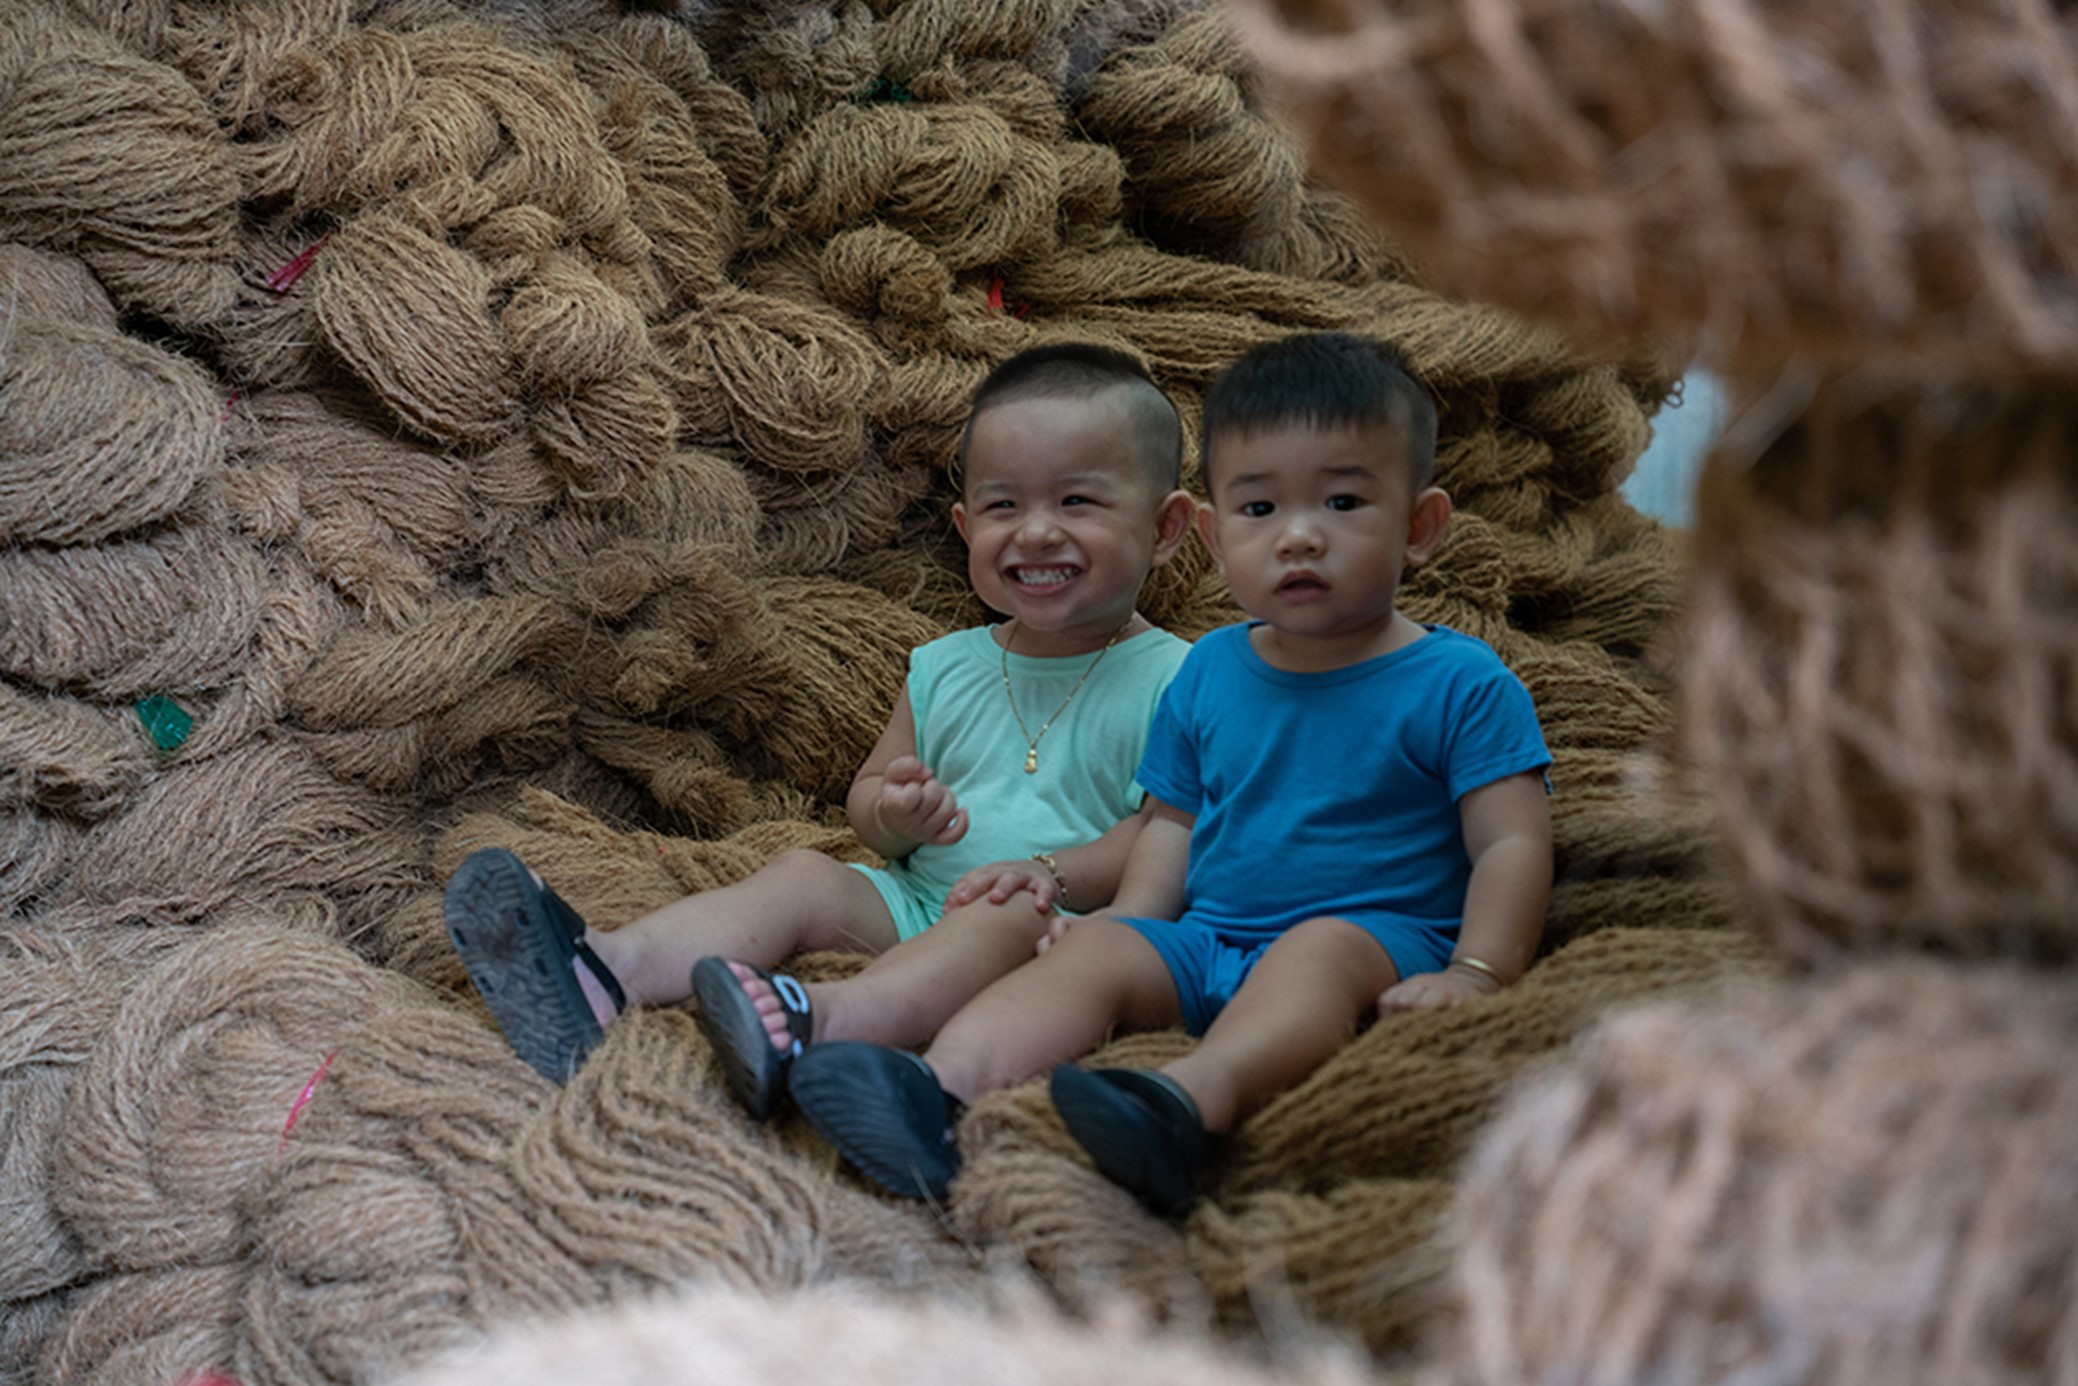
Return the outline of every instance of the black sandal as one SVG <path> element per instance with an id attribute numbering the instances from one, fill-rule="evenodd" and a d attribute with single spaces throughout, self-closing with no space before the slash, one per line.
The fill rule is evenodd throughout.
<path id="1" fill-rule="evenodd" d="M 609 968 L 583 941 L 585 921 L 509 850 L 492 848 L 471 853 L 456 870 L 444 891 L 443 912 L 447 932 L 471 979 L 516 1054 L 544 1076 L 557 1083 L 565 1082 L 603 1038 L 603 1031 L 577 979 L 571 962 L 580 960 L 604 987 L 618 1012 L 627 1006 L 625 993 Z"/>
<path id="2" fill-rule="evenodd" d="M 1090 1155 L 1098 1171 L 1164 1218 L 1181 1219 L 1197 1202 L 1216 1148 L 1216 1138 L 1206 1131 L 1195 1103 L 1175 1081 L 1156 1071 L 1120 1068 L 1088 1070 L 1066 1063 L 1051 1071 L 1050 1095 L 1068 1130 Z"/>
<path id="3" fill-rule="evenodd" d="M 791 1041 L 786 1049 L 775 1048 L 756 1005 L 725 959 L 706 956 L 691 968 L 691 986 L 698 1003 L 696 1021 L 719 1060 L 732 1095 L 760 1122 L 771 1116 L 785 1087 L 789 1067 L 811 1039 L 812 1021 L 807 994 L 795 978 L 744 964 L 757 977 L 771 987 L 784 1013 Z"/>
<path id="4" fill-rule="evenodd" d="M 891 1193 L 942 1202 L 961 1164 L 953 1130 L 964 1107 L 940 1086 L 933 1071 L 920 1057 L 907 1051 L 866 1043 L 839 1041 L 813 1045 L 792 1066 L 789 1091 L 807 1121 L 852 1165 Z"/>

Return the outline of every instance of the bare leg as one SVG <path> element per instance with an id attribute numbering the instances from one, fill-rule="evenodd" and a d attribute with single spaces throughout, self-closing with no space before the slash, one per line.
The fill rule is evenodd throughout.
<path id="1" fill-rule="evenodd" d="M 1193 1098 L 1207 1131 L 1223 1132 L 1260 1102 L 1297 1084 L 1354 1036 L 1358 1024 L 1381 992 L 1399 979 L 1387 953 L 1370 935 L 1341 919 L 1319 917 L 1292 928 L 1269 948 L 1195 1050 L 1162 1068 Z"/>
<path id="2" fill-rule="evenodd" d="M 1119 1023 L 1140 1030 L 1175 1025 L 1180 1016 L 1176 990 L 1167 968 L 1150 943 L 1126 925 L 1099 918 L 1076 922 L 1057 946 L 989 986 L 947 1021 L 923 1055 L 946 1090 L 966 1102 L 1095 1049 Z"/>
<path id="3" fill-rule="evenodd" d="M 848 1040 L 911 1048 L 926 1044 L 960 1007 L 1002 976 L 1031 959 L 1053 916 L 1034 908 L 1031 895 L 1021 892 L 1002 904 L 980 901 L 949 911 L 926 932 L 895 944 L 859 973 L 841 980 L 807 985 L 813 1041 Z M 732 963 L 732 970 L 758 1010 L 775 1050 L 785 1052 L 794 1041 L 788 1015 L 768 982 L 744 966 Z"/>
<path id="4" fill-rule="evenodd" d="M 784 853 L 746 879 L 726 887 L 685 897 L 613 931 L 587 930 L 585 940 L 615 974 L 633 1002 L 672 1003 L 689 997 L 691 966 L 703 956 L 722 956 L 768 968 L 804 948 L 880 953 L 896 942 L 894 923 L 877 889 L 866 877 L 820 852 L 797 850 Z M 590 982 L 588 971 L 579 965 L 580 984 Z"/>
<path id="5" fill-rule="evenodd" d="M 1045 932 L 1051 916 L 1033 907 L 1031 895 L 1022 892 L 1000 905 L 983 900 L 949 911 L 928 930 L 889 949 L 854 977 L 807 987 L 816 1019 L 815 1038 L 866 1041 L 902 1047 L 917 1047 L 929 1041 L 955 1012 L 994 982 L 1035 957 L 1036 942 Z"/>

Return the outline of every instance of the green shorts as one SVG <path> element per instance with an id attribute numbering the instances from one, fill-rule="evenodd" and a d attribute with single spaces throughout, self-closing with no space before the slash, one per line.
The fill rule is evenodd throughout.
<path id="1" fill-rule="evenodd" d="M 906 940 L 922 933 L 939 919 L 945 909 L 943 892 L 928 891 L 905 876 L 883 869 L 849 862 L 852 869 L 866 876 L 878 890 L 891 915 L 899 940 Z"/>

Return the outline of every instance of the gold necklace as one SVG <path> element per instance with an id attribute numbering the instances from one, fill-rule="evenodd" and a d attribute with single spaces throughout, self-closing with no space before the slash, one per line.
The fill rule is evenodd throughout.
<path id="1" fill-rule="evenodd" d="M 1016 703 L 1009 672 L 1008 661 L 1015 630 L 1015 617 L 1008 625 L 1002 647 L 1001 674 L 1007 700 L 1020 731 L 1028 740 L 1028 751 L 1023 764 L 1024 773 L 1035 774 L 1038 767 L 1038 745 L 1059 716 L 1065 712 L 1100 662 L 1133 622 L 1133 617 L 1129 616 L 1091 661 L 1063 701 L 1034 735 L 1025 724 Z"/>

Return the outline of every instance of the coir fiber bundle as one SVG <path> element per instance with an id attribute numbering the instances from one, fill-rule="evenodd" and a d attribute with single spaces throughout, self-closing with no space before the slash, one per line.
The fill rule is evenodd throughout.
<path id="1" fill-rule="evenodd" d="M 516 409 L 511 354 L 489 311 L 490 281 L 478 262 L 409 220 L 389 214 L 368 214 L 337 230 L 316 260 L 311 291 L 322 338 L 353 375 L 374 390 L 399 419 L 429 439 L 448 445 L 485 445 L 512 428 Z"/>
<path id="2" fill-rule="evenodd" d="M 617 496 L 569 503 L 517 533 L 495 553 L 488 583 L 497 594 L 554 597 L 589 617 L 614 619 L 625 616 L 667 581 L 677 555 L 686 550 L 708 551 L 736 568 L 749 568 L 757 554 L 759 507 L 742 467 L 728 456 L 688 449 L 674 454 Z"/>
<path id="3" fill-rule="evenodd" d="M 1271 117 L 1254 91 L 1255 77 L 1230 18 L 1223 10 L 1206 9 L 1180 20 L 1145 45 L 1123 46 L 1093 74 L 1076 107 L 1078 122 L 1089 137 L 1115 150 L 1124 163 L 1129 216 L 1140 232 L 1166 248 L 1316 281 L 1371 282 L 1386 268 L 1396 269 L 1363 218 L 1337 196 L 1307 182 L 1302 149 Z"/>
<path id="4" fill-rule="evenodd" d="M 630 218 L 652 245 L 647 266 L 630 266 L 634 275 L 654 275 L 656 303 L 643 302 L 650 317 L 672 316 L 691 307 L 700 295 L 722 286 L 725 267 L 744 236 L 747 203 L 763 178 L 769 154 L 743 95 L 713 78 L 706 56 L 685 26 L 658 15 L 630 15 L 615 22 L 553 35 L 553 43 L 573 61 L 580 80 L 594 92 L 601 141 L 619 162 L 628 193 Z M 626 292 L 641 299 L 631 283 Z M 601 268 L 612 283 L 613 270 Z"/>
<path id="5" fill-rule="evenodd" d="M 1348 189 L 1447 289 L 1625 336 L 1708 334 L 1712 353 L 1765 366 L 1785 353 L 1987 371 L 2078 362 L 2070 269 L 2078 257 L 2078 164 L 2064 133 L 2078 117 L 2078 52 L 2067 15 L 2046 0 L 1730 7 L 1703 0 L 1644 7 L 1611 1 L 1382 4 L 1376 0 L 1249 0 L 1238 8 L 1249 44 L 1309 144 L 1315 171 Z"/>
<path id="6" fill-rule="evenodd" d="M 173 518 L 221 464 L 225 447 L 217 391 L 205 371 L 173 353 L 90 322 L 65 321 L 55 302 L 42 312 L 33 297 L 14 298 L 0 280 L 0 310 L 8 319 L 0 355 L 0 543 L 90 544 Z"/>
<path id="7" fill-rule="evenodd" d="M 2067 1058 L 2078 1037 L 2078 1002 L 2064 978 L 1909 961 L 1858 964 L 1816 984 L 1749 989 L 1706 1007 L 1657 1005 L 1610 1019 L 1573 1060 L 1511 1100 L 1470 1164 L 1459 1203 L 1463 1245 L 1454 1278 L 1458 1323 L 1432 1382 L 1466 1383 L 1764 1380 L 1789 1383 L 2067 1382 L 2078 1378 L 2078 1090 Z"/>
<path id="8" fill-rule="evenodd" d="M 0 1226 L 5 1228 L 9 1255 L 0 1267 L 0 1320 L 31 1313 L 30 1303 L 107 1270 L 106 1252 L 81 1238 L 58 1211 L 65 1171 L 55 1153 L 66 1128 L 68 1102 L 78 1073 L 107 1034 L 129 986 L 178 940 L 170 934 L 130 929 L 78 930 L 64 937 L 11 925 L 0 937 L 0 1093 Z"/>
<path id="9" fill-rule="evenodd" d="M 926 1218 L 912 1213 L 908 1238 L 890 1238 L 887 1218 L 829 1215 L 871 1196 L 838 1183 L 828 1165 L 788 1154 L 773 1136 L 749 1133 L 687 1016 L 650 1010 L 626 1018 L 569 1085 L 554 1090 L 520 1064 L 490 1027 L 460 1026 L 442 1009 L 418 1004 L 387 1009 L 341 1046 L 250 1204 L 259 1254 L 247 1290 L 239 1366 L 244 1379 L 297 1383 L 410 1366 L 494 1323 L 554 1313 L 698 1279 L 771 1292 L 826 1279 L 835 1233 L 871 1229 L 873 1256 L 851 1246 L 844 1266 L 866 1276 L 893 1270 L 912 1278 L 963 1259 L 939 1246 Z"/>
<path id="10" fill-rule="evenodd" d="M 96 825 L 78 848 L 94 869 L 76 873 L 38 920 L 43 927 L 58 928 L 111 915 L 150 924 L 199 924 L 233 905 L 282 903 L 327 895 L 347 907 L 346 931 L 367 926 L 365 914 L 391 905 L 395 893 L 423 885 L 423 853 L 406 804 L 334 778 L 306 752 L 283 740 L 257 739 L 238 751 L 170 769 L 150 781 L 121 812 Z"/>
<path id="11" fill-rule="evenodd" d="M 30 913 L 44 897 L 55 893 L 72 867 L 85 830 L 72 819 L 52 816 L 39 809 L 8 806 L 0 808 L 0 912 L 12 917 Z"/>
<path id="12" fill-rule="evenodd" d="M 380 624 L 399 629 L 424 616 L 442 575 L 463 558 L 474 536 L 471 471 L 463 462 L 396 435 L 373 400 L 347 392 L 268 391 L 241 401 L 232 414 L 231 450 L 244 467 L 224 480 L 233 505 L 251 531 L 297 544 L 318 574 Z M 278 527 L 260 516 L 283 515 Z"/>
<path id="13" fill-rule="evenodd" d="M 665 377 L 680 415 L 683 440 L 695 445 L 735 453 L 761 468 L 787 474 L 824 474 L 850 468 L 866 449 L 868 411 L 884 386 L 885 359 L 866 335 L 823 305 L 723 287 L 689 313 L 657 329 L 654 338 L 664 357 Z"/>
<path id="14" fill-rule="evenodd" d="M 0 597 L 7 619 L 0 623 L 0 671 L 33 686 L 122 701 L 155 694 L 212 692 L 240 679 L 265 616 L 273 581 L 268 558 L 257 547 L 219 528 L 196 524 L 107 542 L 65 548 L 13 547 L 0 551 Z"/>
<path id="15" fill-rule="evenodd" d="M 234 747 L 281 717 L 289 687 L 338 625 L 338 603 L 319 587 L 297 554 L 254 542 L 227 522 L 253 519 L 237 510 L 198 503 L 180 524 L 153 526 L 94 544 L 55 548 L 28 546 L 0 549 L 0 670 L 29 688 L 68 693 L 117 704 L 155 697 L 176 700 L 195 721 L 192 738 L 174 742 L 191 759 Z M 211 449 L 220 446 L 212 419 Z"/>
<path id="16" fill-rule="evenodd" d="M 818 114 L 865 92 L 880 69 L 873 38 L 875 13 L 864 0 L 842 0 L 835 4 L 770 5 L 757 0 L 725 0 L 693 10 L 687 17 L 722 78 L 747 95 L 757 126 L 776 144 Z"/>
<path id="17" fill-rule="evenodd" d="M 152 769 L 143 727 L 131 716 L 59 696 L 22 694 L 0 683 L 0 805 L 60 813 L 85 821 L 100 817 L 118 808 Z"/>
<path id="18" fill-rule="evenodd" d="M 2068 963 L 2078 952 L 2078 733 L 2069 712 L 2077 683 L 2078 511 L 2070 461 L 2078 447 L 2078 418 L 2062 385 L 1978 386 L 1856 377 L 1832 383 L 1754 460 L 1730 452 L 1713 464 L 1703 485 L 1694 596 L 1683 673 L 1686 738 L 1718 799 L 1726 852 L 1750 914 L 1790 954 L 1813 959 L 1894 948 Z"/>
<path id="19" fill-rule="evenodd" d="M 53 1207 L 90 1257 L 121 1270 L 146 1271 L 236 1260 L 246 1233 L 239 1201 L 271 1165 L 295 1119 L 299 1095 L 327 1058 L 406 987 L 323 936 L 268 918 L 193 931 L 188 942 L 133 979 L 72 1077 L 63 1125 L 53 1150 Z"/>
<path id="20" fill-rule="evenodd" d="M 119 1386 L 134 1381 L 198 1382 L 207 1371 L 227 1366 L 234 1356 L 243 1266 L 231 1262 L 211 1265 L 185 1265 L 162 1271 L 109 1275 L 83 1288 L 66 1300 L 62 1320 L 49 1335 L 34 1366 L 37 1380 L 80 1386 Z"/>
<path id="21" fill-rule="evenodd" d="M 1055 244 L 1060 174 L 1049 145 L 1022 136 L 993 112 L 977 106 L 888 104 L 838 107 L 822 116 L 778 154 L 764 205 L 769 222 L 752 247 L 789 239 L 813 242 L 873 216 L 919 239 L 955 272 L 985 266 L 1013 264 L 1040 256 Z"/>
<path id="22" fill-rule="evenodd" d="M 120 307 L 190 330 L 218 324 L 232 305 L 238 182 L 231 151 L 201 97 L 174 70 L 128 55 L 109 38 L 37 5 L 20 5 L 0 19 L 0 238 L 81 256 Z"/>
<path id="23" fill-rule="evenodd" d="M 585 1303 L 589 1289 L 573 1264 L 511 1209 L 512 1188 L 501 1167 L 529 1114 L 543 1103 L 548 1087 L 490 1030 L 458 1022 L 452 1009 L 421 1000 L 385 1008 L 338 1050 L 314 1087 L 282 1149 L 243 1204 L 252 1231 L 235 1378 L 255 1382 L 311 1384 L 400 1369 L 458 1341 L 483 1320 L 486 1301 L 514 1317 Z M 504 1299 L 515 1276 L 534 1292 L 531 1298 Z"/>

